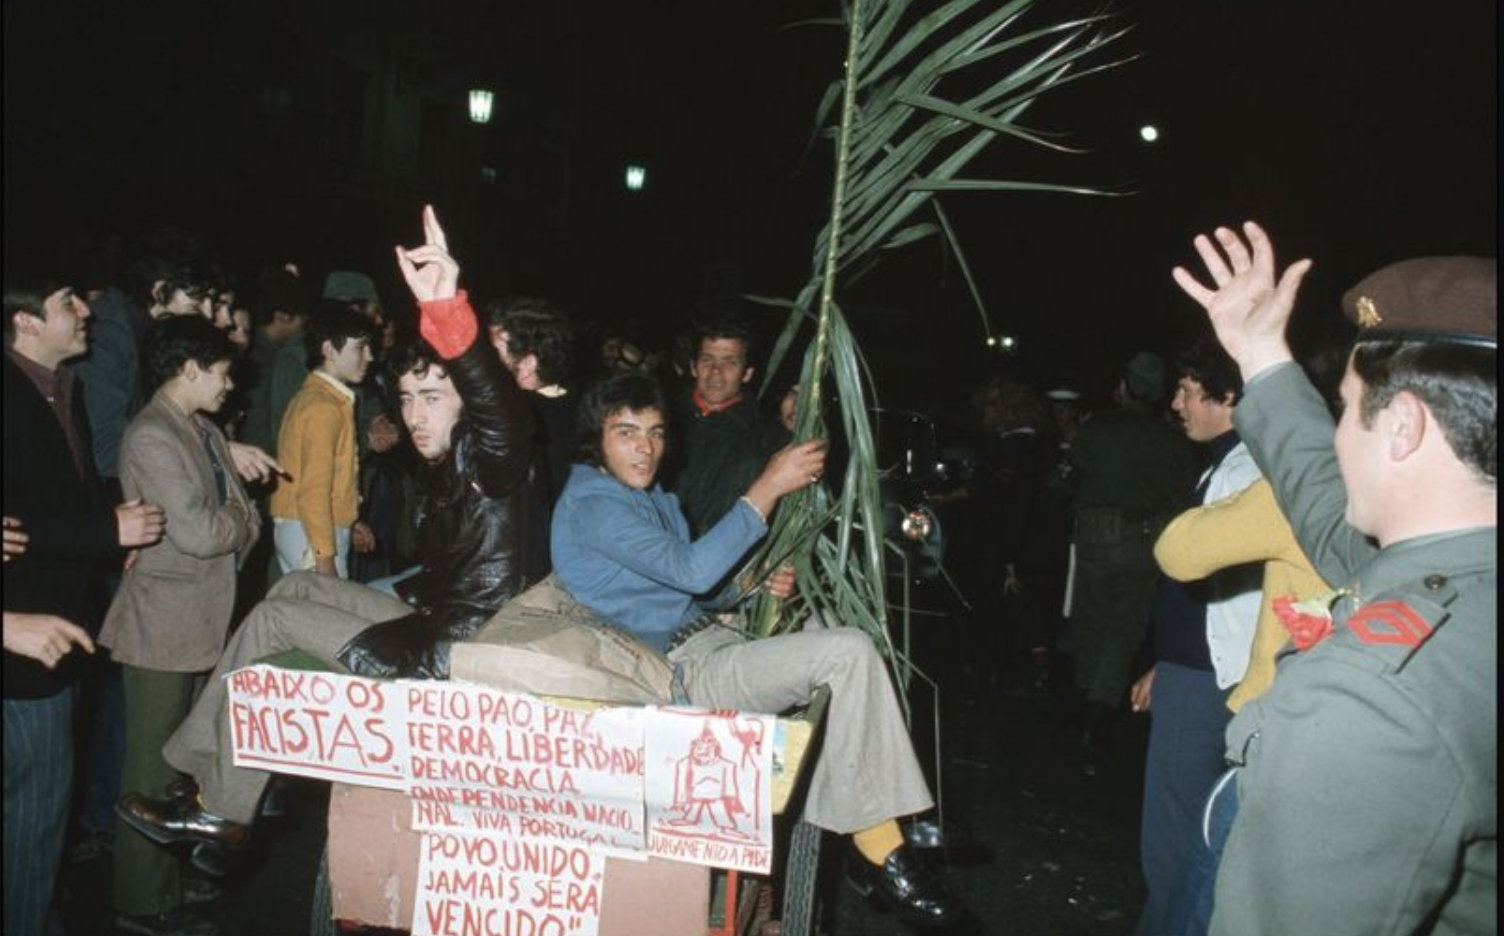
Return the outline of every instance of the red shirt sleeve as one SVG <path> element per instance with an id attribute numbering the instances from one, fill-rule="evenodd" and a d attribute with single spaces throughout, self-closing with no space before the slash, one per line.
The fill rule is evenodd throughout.
<path id="1" fill-rule="evenodd" d="M 479 333 L 478 320 L 470 304 L 466 290 L 459 290 L 454 297 L 420 303 L 420 333 L 444 359 L 451 360 L 457 358 L 472 346 Z"/>

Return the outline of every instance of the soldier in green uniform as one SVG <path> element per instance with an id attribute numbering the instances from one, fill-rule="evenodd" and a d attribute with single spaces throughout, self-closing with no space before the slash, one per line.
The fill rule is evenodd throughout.
<path id="1" fill-rule="evenodd" d="M 1452 934 L 1496 932 L 1497 840 L 1496 260 L 1461 257 L 1424 258 L 1397 263 L 1371 274 L 1344 296 L 1344 309 L 1361 329 L 1341 386 L 1344 413 L 1334 430 L 1321 399 L 1292 361 L 1284 330 L 1309 261 L 1297 262 L 1278 277 L 1269 238 L 1251 221 L 1240 235 L 1224 227 L 1194 241 L 1213 286 L 1177 268 L 1174 278 L 1208 312 L 1220 340 L 1242 369 L 1247 387 L 1234 421 L 1274 489 L 1302 544 L 1328 581 L 1346 585 L 1327 616 L 1316 612 L 1289 621 L 1303 650 L 1286 652 L 1271 690 L 1242 710 L 1228 729 L 1228 757 L 1236 769 L 1209 808 L 1210 851 L 1222 846 L 1210 926 L 1213 934 Z"/>
<path id="2" fill-rule="evenodd" d="M 1157 578 L 1152 545 L 1169 520 L 1191 502 L 1196 477 L 1193 451 L 1183 435 L 1161 417 L 1159 406 L 1164 397 L 1167 365 L 1154 354 L 1140 353 L 1129 362 L 1114 394 L 1116 409 L 1096 415 L 1080 429 L 1069 457 L 1079 476 L 1074 537 L 1075 568 L 1069 615 L 1071 648 L 1075 659 L 1075 680 L 1087 703 L 1082 769 L 1088 776 L 1096 774 L 1099 760 L 1109 752 L 1115 715 L 1126 695 L 1132 661 L 1146 634 Z"/>

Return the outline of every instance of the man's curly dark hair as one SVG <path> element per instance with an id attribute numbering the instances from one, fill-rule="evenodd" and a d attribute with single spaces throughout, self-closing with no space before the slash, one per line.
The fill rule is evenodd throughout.
<path id="1" fill-rule="evenodd" d="M 623 410 L 640 411 L 655 409 L 667 420 L 670 415 L 661 385 L 653 378 L 638 373 L 622 373 L 605 378 L 585 393 L 580 403 L 577 417 L 578 461 L 598 467 L 606 465 L 602 444 L 602 431 L 606 418 Z"/>

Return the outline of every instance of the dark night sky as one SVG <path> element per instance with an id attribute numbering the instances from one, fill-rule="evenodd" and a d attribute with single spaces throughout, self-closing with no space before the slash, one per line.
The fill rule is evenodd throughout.
<path id="1" fill-rule="evenodd" d="M 1188 239 L 1211 225 L 1255 217 L 1266 223 L 1286 259 L 1312 255 L 1318 264 L 1306 288 L 1305 338 L 1333 332 L 1337 295 L 1364 272 L 1396 258 L 1431 253 L 1497 254 L 1497 13 L 1488 0 L 1437 0 L 1424 4 L 1275 0 L 1237 3 L 1160 0 L 1117 8 L 1134 29 L 1120 44 L 1138 60 L 1039 103 L 1032 124 L 1068 134 L 1088 155 L 1047 158 L 1012 146 L 995 150 L 982 166 L 999 175 L 1093 185 L 1134 194 L 1116 198 L 1002 194 L 947 199 L 999 330 L 1022 337 L 1018 367 L 1040 379 L 1071 376 L 1085 383 L 1142 347 L 1173 351 L 1196 335 L 1199 312 L 1172 286 L 1168 268 L 1193 259 Z M 707 284 L 788 295 L 803 281 L 829 178 L 827 147 L 807 149 L 813 110 L 840 57 L 834 31 L 780 29 L 780 24 L 829 13 L 833 4 L 790 0 L 663 0 L 651 3 L 474 4 L 453 0 L 411 15 L 473 16 L 472 47 L 504 84 L 500 119 L 525 127 L 563 119 L 529 103 L 568 73 L 579 136 L 565 246 L 528 235 L 544 223 L 525 199 L 499 220 L 468 204 L 440 204 L 462 237 L 502 253 L 495 285 L 560 295 L 600 319 L 625 316 L 676 322 Z M 954 394 L 989 365 L 975 315 L 936 245 L 910 247 L 856 291 L 858 322 L 883 388 L 908 403 Z M 121 132 L 54 170 L 43 143 L 15 138 L 12 107 L 69 107 L 81 87 L 97 105 L 118 106 L 109 76 L 81 60 L 74 91 L 24 81 L 8 63 L 16 46 L 46 46 L 60 37 L 18 34 L 6 5 L 6 247 L 46 216 L 51 193 L 74 191 L 77 174 L 121 149 L 161 146 L 160 136 Z M 269 221 L 275 197 L 236 173 L 209 224 L 260 233 L 296 213 L 283 204 Z M 387 263 L 378 245 L 416 232 L 416 205 L 411 226 L 342 231 L 335 216 L 299 218 L 300 235 Z M 169 184 L 141 193 L 117 178 L 111 200 L 194 217 Z M 620 166 L 630 155 L 649 166 L 650 191 L 632 201 L 619 191 Z M 1091 8 L 1077 0 L 1042 0 L 1035 15 L 1059 19 Z M 183 113 L 178 146 L 213 137 Z M 1146 147 L 1136 130 L 1146 120 L 1161 127 L 1162 141 Z M 529 142 L 524 128 L 500 151 L 523 154 Z M 210 158 L 199 171 L 212 189 L 217 161 Z M 398 26 L 409 7 L 391 7 Z"/>

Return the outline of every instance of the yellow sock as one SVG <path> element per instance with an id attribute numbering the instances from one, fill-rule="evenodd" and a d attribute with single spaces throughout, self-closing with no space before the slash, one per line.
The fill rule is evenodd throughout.
<path id="1" fill-rule="evenodd" d="M 872 864 L 881 866 L 892 852 L 904 844 L 904 838 L 896 820 L 890 819 L 852 834 L 853 843 L 860 853 Z"/>

